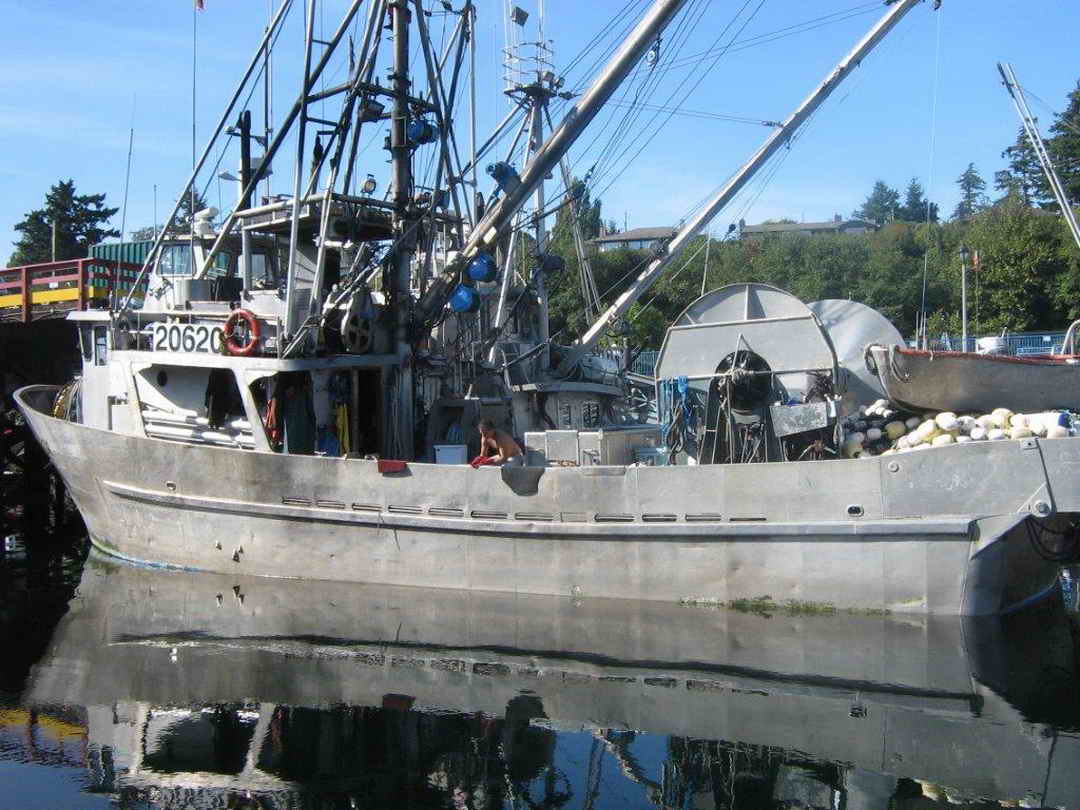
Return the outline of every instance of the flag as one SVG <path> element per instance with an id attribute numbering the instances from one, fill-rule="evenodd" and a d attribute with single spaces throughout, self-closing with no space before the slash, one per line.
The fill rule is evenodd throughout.
<path id="1" fill-rule="evenodd" d="M 194 6 L 195 10 L 200 11 L 204 11 L 204 0 L 194 0 Z"/>

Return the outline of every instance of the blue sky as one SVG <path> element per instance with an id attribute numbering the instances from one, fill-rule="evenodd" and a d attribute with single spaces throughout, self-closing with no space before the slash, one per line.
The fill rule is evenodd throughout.
<path id="1" fill-rule="evenodd" d="M 945 0 L 939 12 L 920 4 L 820 111 L 765 184 L 759 181 L 717 219 L 716 231 L 741 216 L 751 223 L 778 216 L 813 221 L 852 213 L 878 178 L 901 190 L 916 176 L 947 215 L 957 202 L 956 179 L 971 161 L 989 183 L 1002 162 L 999 152 L 1016 137 L 1019 122 L 997 76 L 995 61 L 1010 60 L 1031 98 L 1044 129 L 1080 76 L 1075 41 L 1080 28 L 1080 4 L 1067 0 Z M 82 193 L 106 192 L 109 205 L 122 205 L 129 129 L 135 129 L 127 230 L 152 223 L 156 215 L 162 220 L 182 186 L 191 163 L 192 0 L 6 0 L 0 49 L 0 259 L 6 259 L 16 235 L 13 226 L 32 208 L 39 207 L 50 184 L 71 176 Z M 666 71 L 642 101 L 713 114 L 769 120 L 784 118 L 883 11 L 883 3 L 854 0 L 691 0 L 694 25 L 666 33 L 657 67 Z M 648 122 L 649 112 L 637 119 L 622 146 L 637 159 L 601 162 L 593 191 L 603 199 L 605 216 L 629 227 L 674 224 L 727 177 L 769 133 L 764 126 L 673 114 Z M 200 149 L 260 36 L 268 14 L 269 0 L 205 0 L 206 10 L 198 16 L 198 86 L 195 117 Z M 569 63 L 625 6 L 640 10 L 644 0 L 545 0 L 544 36 L 553 42 L 557 67 Z M 495 77 L 503 35 L 502 1 L 479 0 L 478 73 L 481 136 L 507 109 Z M 610 107 L 571 153 L 574 173 L 583 176 L 625 121 L 626 107 Z M 275 109 L 283 112 L 298 88 L 299 77 L 284 74 L 301 52 L 295 23 L 283 36 L 275 73 Z M 210 178 L 206 197 L 227 209 L 236 186 Z M 318 21 L 327 37 L 345 0 L 332 0 Z M 377 132 L 364 170 L 386 170 Z M 272 181 L 275 192 L 288 191 L 291 170 L 281 162 Z M 534 38 L 539 0 L 516 0 L 532 14 L 525 33 Z M 763 42 L 759 38 L 819 19 L 819 26 Z M 718 60 L 693 61 L 695 53 L 733 43 Z M 568 73 L 567 87 L 581 83 L 589 58 Z M 641 72 L 620 98 L 631 100 L 645 77 Z M 446 17 L 434 15 L 430 25 L 437 36 Z M 642 131 L 654 137 L 627 142 Z M 223 169 L 236 161 L 226 154 Z"/>

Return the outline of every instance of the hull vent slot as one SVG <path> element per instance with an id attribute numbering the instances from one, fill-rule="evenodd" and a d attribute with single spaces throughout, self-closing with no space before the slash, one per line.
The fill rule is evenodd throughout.
<path id="1" fill-rule="evenodd" d="M 685 520 L 688 522 L 717 522 L 722 520 L 722 515 L 719 513 L 689 513 L 685 515 Z"/>
<path id="2" fill-rule="evenodd" d="M 507 518 L 508 516 L 506 512 L 479 510 L 471 510 L 471 517 L 475 519 L 487 519 L 502 520 Z"/>
<path id="3" fill-rule="evenodd" d="M 729 518 L 729 522 L 766 522 L 768 518 L 761 516 L 755 516 L 753 517 L 733 517 Z"/>
<path id="4" fill-rule="evenodd" d="M 552 522 L 556 517 L 550 513 L 518 512 L 514 514 L 515 520 L 530 521 Z"/>
<path id="5" fill-rule="evenodd" d="M 460 518 L 464 517 L 464 510 L 459 508 L 445 507 L 431 507 L 428 511 L 429 515 L 440 517 Z"/>
<path id="6" fill-rule="evenodd" d="M 634 521 L 635 516 L 631 514 L 621 513 L 596 513 L 594 520 L 598 523 L 629 523 Z"/>
<path id="7" fill-rule="evenodd" d="M 309 507 L 313 504 L 310 499 L 299 497 L 285 496 L 281 498 L 284 505 Z"/>
<path id="8" fill-rule="evenodd" d="M 346 505 L 342 501 L 318 499 L 314 502 L 317 507 L 331 509 L 344 509 Z"/>
<path id="9" fill-rule="evenodd" d="M 423 514 L 423 508 L 419 506 L 405 505 L 388 505 L 386 510 L 390 513 L 399 514 L 420 515 Z"/>
<path id="10" fill-rule="evenodd" d="M 642 517 L 643 522 L 650 523 L 673 522 L 677 521 L 677 515 L 665 513 L 650 513 L 648 514 L 643 514 Z"/>
<path id="11" fill-rule="evenodd" d="M 358 503 L 354 502 L 351 506 L 352 510 L 362 512 L 372 512 L 377 513 L 382 511 L 380 505 L 376 504 Z"/>

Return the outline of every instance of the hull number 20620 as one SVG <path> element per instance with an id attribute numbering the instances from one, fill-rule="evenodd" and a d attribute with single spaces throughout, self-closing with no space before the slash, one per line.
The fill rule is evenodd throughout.
<path id="1" fill-rule="evenodd" d="M 219 353 L 223 352 L 224 336 L 223 331 L 220 327 L 203 325 L 158 323 L 154 325 L 152 344 L 155 351 Z"/>

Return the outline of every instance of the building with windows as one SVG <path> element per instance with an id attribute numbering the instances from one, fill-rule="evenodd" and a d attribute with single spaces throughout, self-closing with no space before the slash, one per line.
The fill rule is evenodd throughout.
<path id="1" fill-rule="evenodd" d="M 603 235 L 591 240 L 600 252 L 624 249 L 635 250 L 652 250 L 660 241 L 670 238 L 675 233 L 675 229 L 671 227 L 647 227 L 632 229 L 624 232 Z"/>
<path id="2" fill-rule="evenodd" d="M 835 233 L 856 234 L 872 232 L 877 230 L 879 226 L 874 223 L 857 219 L 843 220 L 839 215 L 835 215 L 833 219 L 825 222 L 805 222 L 801 223 L 787 222 L 773 222 L 756 225 L 746 225 L 744 221 L 740 221 L 740 239 L 760 239 L 773 234 L 800 234 L 810 236 Z"/>

